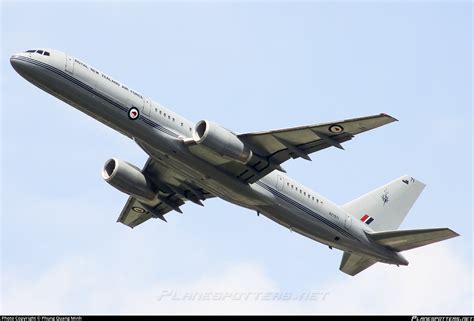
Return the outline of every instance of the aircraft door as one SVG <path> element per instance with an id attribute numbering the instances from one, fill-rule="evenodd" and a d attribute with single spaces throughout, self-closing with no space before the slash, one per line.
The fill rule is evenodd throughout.
<path id="1" fill-rule="evenodd" d="M 150 115 L 151 107 L 151 102 L 149 98 L 144 98 L 144 108 L 143 110 L 144 114 L 149 116 Z"/>
<path id="2" fill-rule="evenodd" d="M 74 58 L 70 56 L 66 55 L 66 64 L 65 68 L 68 73 L 73 74 L 74 70 Z"/>
<path id="3" fill-rule="evenodd" d="M 282 175 L 278 174 L 277 173 L 277 177 L 276 188 L 281 191 L 282 189 L 283 191 L 283 187 L 285 183 L 284 177 Z"/>
<path id="4" fill-rule="evenodd" d="M 348 230 L 351 226 L 352 222 L 352 215 L 346 215 L 345 223 L 344 225 Z"/>

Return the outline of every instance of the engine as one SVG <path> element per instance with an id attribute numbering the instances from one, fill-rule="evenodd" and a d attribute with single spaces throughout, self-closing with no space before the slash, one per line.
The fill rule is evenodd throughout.
<path id="1" fill-rule="evenodd" d="M 201 120 L 196 125 L 193 132 L 193 139 L 197 144 L 201 144 L 221 156 L 229 160 L 238 162 L 246 165 L 252 157 L 252 152 L 235 134 L 215 123 L 205 120 Z"/>
<path id="2" fill-rule="evenodd" d="M 141 199 L 151 200 L 155 197 L 156 193 L 154 193 L 149 181 L 138 168 L 124 161 L 113 158 L 106 162 L 102 171 L 102 176 L 106 182 L 121 191 L 136 198 Z"/>

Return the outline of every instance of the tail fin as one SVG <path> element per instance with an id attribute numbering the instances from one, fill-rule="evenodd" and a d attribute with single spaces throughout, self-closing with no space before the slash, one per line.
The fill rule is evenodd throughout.
<path id="1" fill-rule="evenodd" d="M 405 175 L 389 183 L 342 206 L 346 211 L 370 226 L 375 231 L 380 231 L 395 230 L 399 227 L 409 211 L 421 193 L 425 186 L 424 184 L 416 180 L 412 177 Z"/>

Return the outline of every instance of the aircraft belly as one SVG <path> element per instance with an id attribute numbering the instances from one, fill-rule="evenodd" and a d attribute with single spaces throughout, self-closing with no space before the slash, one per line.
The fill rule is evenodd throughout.
<path id="1" fill-rule="evenodd" d="M 308 216 L 307 214 L 295 208 L 291 208 L 280 204 L 276 204 L 272 206 L 265 206 L 258 208 L 265 216 L 279 224 L 288 228 L 302 235 L 324 244 L 330 245 L 341 249 L 351 245 L 353 242 L 349 240 L 344 236 L 340 234 L 313 218 Z M 340 237 L 336 242 L 335 237 Z"/>
<path id="2" fill-rule="evenodd" d="M 258 197 L 259 195 L 255 193 L 249 185 L 242 182 L 236 178 L 222 172 L 217 168 L 209 164 L 198 158 L 189 152 L 181 141 L 174 141 L 173 150 L 163 150 L 164 145 L 161 140 L 154 140 L 152 145 L 146 142 L 137 141 L 138 145 L 148 154 L 154 159 L 169 168 L 178 173 L 194 184 L 203 188 L 214 195 L 232 203 L 247 208 L 254 208 L 259 205 L 266 204 L 265 200 Z"/>

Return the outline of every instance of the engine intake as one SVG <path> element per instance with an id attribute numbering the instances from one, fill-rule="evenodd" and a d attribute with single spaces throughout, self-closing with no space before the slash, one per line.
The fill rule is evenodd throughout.
<path id="1" fill-rule="evenodd" d="M 156 193 L 154 193 L 150 183 L 146 176 L 136 167 L 124 161 L 113 158 L 106 162 L 102 171 L 102 176 L 105 181 L 122 192 L 140 199 L 152 200 L 155 197 Z"/>
<path id="2" fill-rule="evenodd" d="M 196 125 L 193 132 L 193 138 L 196 143 L 204 146 L 223 157 L 229 160 L 238 162 L 246 165 L 252 157 L 252 152 L 235 134 L 215 123 L 205 120 L 201 120 Z"/>

